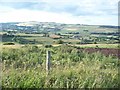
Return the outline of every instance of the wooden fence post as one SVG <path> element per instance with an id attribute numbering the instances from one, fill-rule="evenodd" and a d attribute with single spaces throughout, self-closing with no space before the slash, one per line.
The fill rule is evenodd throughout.
<path id="1" fill-rule="evenodd" d="M 47 54 L 46 59 L 46 73 L 49 74 L 50 66 L 50 57 L 51 59 L 50 55 L 50 51 L 47 51 L 47 52 L 46 56 Z"/>

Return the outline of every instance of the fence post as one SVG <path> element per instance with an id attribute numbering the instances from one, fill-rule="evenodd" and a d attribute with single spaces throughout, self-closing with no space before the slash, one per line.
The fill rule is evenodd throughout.
<path id="1" fill-rule="evenodd" d="M 46 73 L 49 74 L 50 66 L 50 51 L 47 51 L 47 52 L 46 56 L 47 54 L 46 59 Z"/>

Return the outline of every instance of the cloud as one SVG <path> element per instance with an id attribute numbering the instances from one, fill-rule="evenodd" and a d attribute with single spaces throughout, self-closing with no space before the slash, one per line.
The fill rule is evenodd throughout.
<path id="1" fill-rule="evenodd" d="M 54 22 L 63 23 L 78 24 L 78 23 L 81 24 L 101 24 L 114 25 L 118 24 L 116 22 L 117 18 L 115 16 L 111 16 L 114 18 L 111 18 L 107 16 L 99 16 L 101 17 L 93 16 L 74 16 L 71 14 L 65 13 L 61 13 L 61 14 L 49 12 L 43 11 L 35 11 L 24 9 L 20 9 L 22 10 L 17 11 L 19 10 L 13 10 L 12 12 L 8 12 L 0 14 L 0 22 L 16 22 L 31 21 L 47 22 Z"/>
<path id="2" fill-rule="evenodd" d="M 1 22 L 14 21 L 51 21 L 57 22 L 72 23 L 78 23 L 95 24 L 112 24 L 117 25 L 118 7 L 118 0 L 113 0 L 115 1 L 109 0 L 58 0 L 60 1 L 56 0 L 1 0 L 0 7 L 0 18 Z"/>
<path id="3" fill-rule="evenodd" d="M 79 16 L 82 15 L 98 15 L 109 14 L 113 14 L 117 15 L 117 11 L 118 5 L 117 7 L 118 0 L 110 1 L 112 0 L 58 0 L 60 1 L 54 0 L 36 0 L 38 1 L 34 0 L 35 1 L 31 0 L 32 1 L 28 0 L 30 1 L 27 0 L 26 2 L 24 1 L 20 1 L 18 0 L 18 2 L 4 2 L 0 3 L 8 6 L 9 6 L 13 8 L 20 9 L 24 9 L 22 8 L 26 9 L 41 10 L 53 12 L 62 12 L 73 13 L 71 14 Z M 11 1 L 13 0 L 9 0 Z"/>
<path id="4" fill-rule="evenodd" d="M 35 21 L 48 22 L 46 21 L 53 22 L 53 21 L 56 22 L 63 22 L 64 23 L 69 22 L 67 23 L 71 22 L 75 22 L 74 19 L 73 17 L 72 19 L 72 15 L 65 13 L 60 14 L 56 13 L 47 12 L 43 11 L 34 11 L 23 9 L 19 10 L 20 11 L 16 10 L 11 11 L 13 12 L 8 12 L 0 14 L 0 18 L 1 22 L 5 22 L 10 21 L 8 22 L 15 21 Z"/>

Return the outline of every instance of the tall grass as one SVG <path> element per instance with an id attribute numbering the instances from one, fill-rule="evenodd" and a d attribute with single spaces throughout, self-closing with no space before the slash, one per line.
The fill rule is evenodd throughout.
<path id="1" fill-rule="evenodd" d="M 7 88 L 117 88 L 119 83 L 118 72 L 119 67 L 119 63 L 117 58 L 111 56 L 107 57 L 98 52 L 99 53 L 88 54 L 83 51 L 80 51 L 73 47 L 66 46 L 62 46 L 49 48 L 49 51 L 50 50 L 52 54 L 51 63 L 51 69 L 49 74 L 47 77 L 46 74 L 45 67 L 46 51 L 48 48 L 44 48 L 44 47 L 39 48 L 35 46 L 30 47 L 27 46 L 20 49 L 3 49 L 2 56 L 2 87 Z"/>

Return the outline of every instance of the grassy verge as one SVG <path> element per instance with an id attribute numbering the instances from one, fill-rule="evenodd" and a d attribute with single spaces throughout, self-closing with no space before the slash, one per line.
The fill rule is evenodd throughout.
<path id="1" fill-rule="evenodd" d="M 2 83 L 2 87 L 7 88 L 117 88 L 119 83 L 118 72 L 119 67 L 119 63 L 117 58 L 111 56 L 107 57 L 100 53 L 98 53 L 88 54 L 82 51 L 78 51 L 76 48 L 68 46 L 63 46 L 48 48 L 32 46 L 26 46 L 19 49 L 9 49 L 7 48 L 3 49 L 2 56 Z M 50 72 L 48 76 L 46 76 L 45 66 L 46 54 L 46 50 L 50 50 L 51 52 L 51 68 Z"/>

